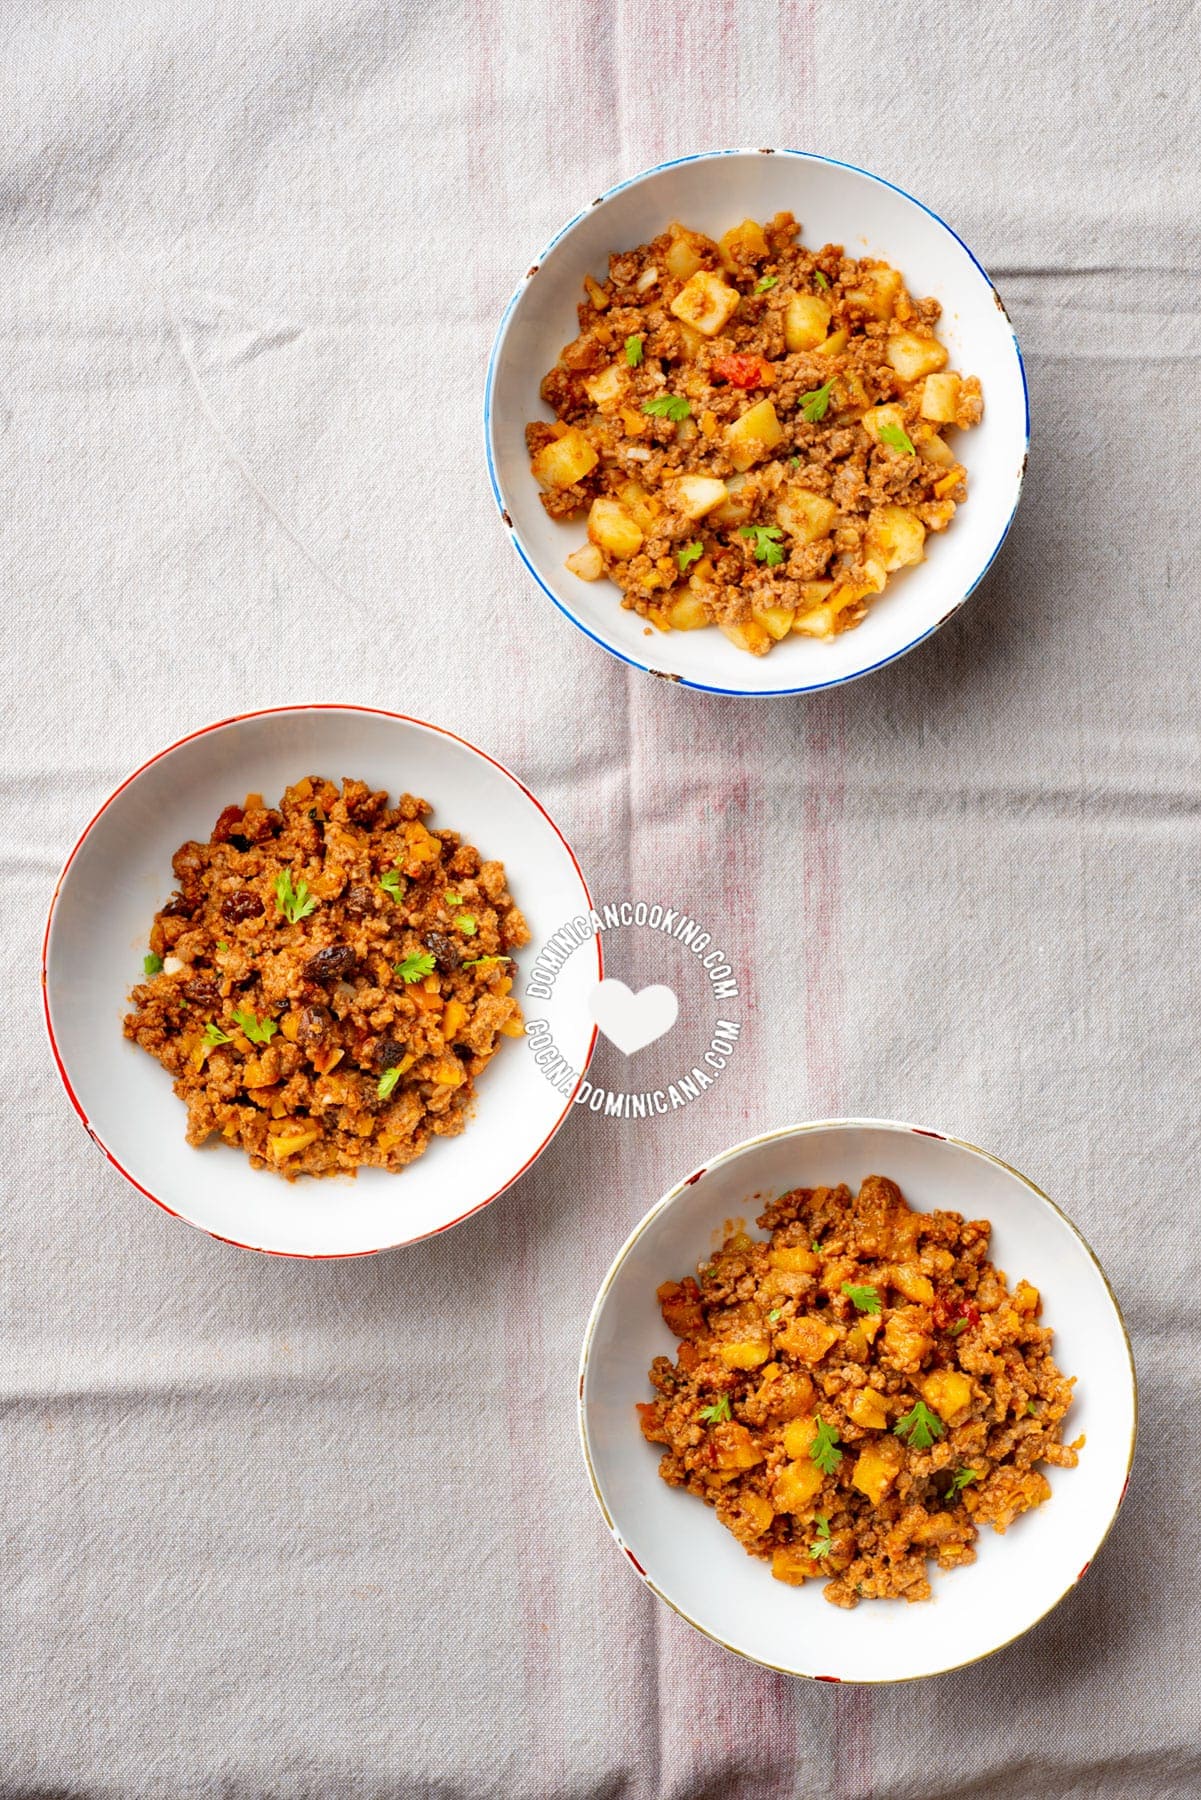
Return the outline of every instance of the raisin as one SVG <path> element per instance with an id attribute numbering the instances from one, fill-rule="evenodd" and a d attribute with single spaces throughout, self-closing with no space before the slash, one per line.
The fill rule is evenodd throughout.
<path id="1" fill-rule="evenodd" d="M 176 892 L 161 910 L 159 916 L 163 918 L 192 918 L 197 908 L 198 897 L 190 897 Z"/>
<path id="2" fill-rule="evenodd" d="M 215 981 L 206 977 L 196 977 L 183 984 L 183 992 L 189 1000 L 200 1006 L 215 1006 L 220 1000 L 220 991 Z"/>
<path id="3" fill-rule="evenodd" d="M 213 828 L 212 839 L 213 844 L 228 842 L 234 835 L 243 818 L 243 808 L 232 804 L 222 810 Z"/>
<path id="4" fill-rule="evenodd" d="M 343 944 L 335 944 L 318 951 L 305 964 L 303 974 L 306 980 L 320 984 L 348 978 L 357 966 L 357 955 L 351 946 Z"/>
<path id="5" fill-rule="evenodd" d="M 385 1070 L 396 1065 L 402 1060 L 405 1053 L 405 1046 L 392 1039 L 383 1038 L 376 1041 L 373 1052 L 374 1065 L 381 1070 Z"/>
<path id="6" fill-rule="evenodd" d="M 304 1008 L 301 1013 L 298 1025 L 298 1036 L 300 1043 L 311 1044 L 319 1042 L 328 1034 L 332 1021 L 332 1016 L 328 1008 L 322 1005 L 312 1005 Z"/>
<path id="7" fill-rule="evenodd" d="M 352 886 L 348 891 L 344 903 L 347 916 L 352 919 L 361 920 L 371 915 L 374 910 L 374 896 L 370 887 L 361 884 Z"/>
<path id="8" fill-rule="evenodd" d="M 221 914 L 227 923 L 234 925 L 261 916 L 264 911 L 264 905 L 259 896 L 250 890 L 243 889 L 236 891 L 225 898 L 221 906 Z"/>
<path id="9" fill-rule="evenodd" d="M 462 959 L 460 951 L 453 941 L 444 934 L 436 931 L 432 931 L 426 934 L 424 942 L 434 957 L 435 965 L 439 972 L 447 974 L 452 973 L 461 966 Z"/>

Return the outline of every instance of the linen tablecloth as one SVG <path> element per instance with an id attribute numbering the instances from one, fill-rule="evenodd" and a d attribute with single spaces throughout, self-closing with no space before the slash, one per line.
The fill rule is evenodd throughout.
<path id="1" fill-rule="evenodd" d="M 193 5 L 12 0 L 0 43 L 6 689 L 3 769 L 5 1213 L 3 1241 L 4 1548 L 0 1793 L 15 1800 L 535 1799 L 1192 1796 L 1201 1791 L 1196 1585 L 1197 1104 L 1198 512 L 1194 475 L 1201 323 L 1195 274 L 1197 7 L 830 5 L 385 4 L 379 0 L 193 0 Z M 668 895 L 720 924 L 745 980 L 747 1025 L 735 1068 L 696 1104 L 641 1125 L 577 1115 L 517 1189 L 449 1235 L 379 1259 L 320 1266 L 243 1255 L 161 1215 L 104 1163 L 71 1117 L 38 1025 L 38 940 L 55 872 L 86 819 L 130 768 L 189 729 L 244 709 L 308 698 L 395 707 L 458 729 L 514 767 L 560 820 L 599 896 Z M 679 1174 L 755 1128 L 838 1112 L 913 1118 L 995 1148 L 1055 1193 L 1094 1243 L 1125 1307 L 1142 1376 L 1143 1435 L 1128 1505 L 1090 1576 L 1030 1636 L 983 1665 L 925 1684 L 864 1691 L 795 1683 L 729 1657 L 659 1605 L 619 1563 L 582 1475 L 574 1422 L 577 1345 L 599 1279 L 628 1227 Z M 488 494 L 478 424 L 484 360 L 507 293 L 551 233 L 604 186 L 672 154 L 739 143 L 810 147 L 871 168 L 923 197 L 970 242 L 1003 290 L 1027 356 L 1035 440 L 1018 524 L 986 584 L 942 634 L 881 675 L 807 701 L 727 702 L 625 672 L 561 620 L 515 562 Z M 597 1068 L 620 1086 L 621 1057 L 603 1047 Z M 460 641 L 498 651 L 465 667 Z"/>

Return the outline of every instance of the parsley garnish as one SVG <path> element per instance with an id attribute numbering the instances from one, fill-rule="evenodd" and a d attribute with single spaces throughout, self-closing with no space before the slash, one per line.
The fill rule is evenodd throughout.
<path id="1" fill-rule="evenodd" d="M 402 870 L 398 868 L 393 868 L 386 871 L 379 879 L 379 886 L 398 904 L 403 894 L 402 883 L 404 879 Z"/>
<path id="2" fill-rule="evenodd" d="M 722 1395 L 715 1403 L 701 1410 L 699 1416 L 702 1421 L 709 1424 L 714 1424 L 731 1420 L 731 1410 L 728 1395 Z"/>
<path id="3" fill-rule="evenodd" d="M 211 1021 L 206 1024 L 204 1034 L 207 1042 L 214 1046 L 230 1043 L 231 1039 L 216 1023 Z"/>
<path id="4" fill-rule="evenodd" d="M 876 1287 L 871 1285 L 856 1285 L 845 1281 L 841 1286 L 841 1292 L 848 1296 L 858 1311 L 869 1314 L 880 1314 L 881 1304 L 879 1293 Z"/>
<path id="5" fill-rule="evenodd" d="M 232 1017 L 250 1041 L 261 1046 L 266 1046 L 278 1030 L 276 1022 L 268 1018 L 259 1019 L 249 1010 L 233 1009 Z"/>
<path id="6" fill-rule="evenodd" d="M 801 395 L 800 402 L 804 418 L 811 423 L 819 422 L 825 417 L 831 397 L 833 382 L 832 378 L 820 387 Z"/>
<path id="7" fill-rule="evenodd" d="M 780 564 L 784 559 L 784 550 L 780 541 L 784 536 L 781 528 L 773 526 L 752 525 L 740 528 L 740 534 L 754 540 L 754 554 L 757 561 L 765 563 L 768 567 Z"/>
<path id="8" fill-rule="evenodd" d="M 765 292 L 777 285 L 778 277 L 769 275 L 764 275 L 757 283 L 753 291 L 757 295 Z"/>
<path id="9" fill-rule="evenodd" d="M 695 540 L 680 548 L 677 552 L 677 561 L 680 571 L 684 572 L 691 563 L 699 559 L 703 553 L 703 540 Z"/>
<path id="10" fill-rule="evenodd" d="M 395 966 L 395 972 L 407 985 L 422 979 L 433 972 L 435 965 L 434 956 L 428 952 L 416 952 L 410 954 Z"/>
<path id="11" fill-rule="evenodd" d="M 689 416 L 691 409 L 691 402 L 683 396 L 664 394 L 655 397 L 643 403 L 642 412 L 653 417 L 666 418 L 675 423 L 679 423 Z"/>
<path id="12" fill-rule="evenodd" d="M 643 360 L 643 338 L 639 335 L 632 335 L 626 338 L 624 349 L 626 362 L 629 367 L 637 367 L 641 365 Z"/>
<path id="13" fill-rule="evenodd" d="M 900 427 L 888 421 L 878 429 L 880 442 L 891 448 L 909 455 L 916 454 L 914 445 L 905 431 Z"/>
<path id="14" fill-rule="evenodd" d="M 162 970 L 163 964 L 162 958 L 156 953 L 150 952 L 143 957 L 143 969 L 146 976 L 151 977 L 157 974 Z"/>
<path id="15" fill-rule="evenodd" d="M 829 1424 L 819 1417 L 816 1421 L 816 1434 L 809 1448 L 810 1459 L 827 1475 L 833 1474 L 842 1459 L 842 1452 L 836 1447 L 840 1440 L 840 1434 L 837 1428 Z"/>
<path id="16" fill-rule="evenodd" d="M 774 1308 L 768 1313 L 767 1317 L 769 1323 L 777 1323 L 781 1316 L 781 1308 Z"/>
<path id="17" fill-rule="evenodd" d="M 306 880 L 302 877 L 294 888 L 290 870 L 284 869 L 275 879 L 274 886 L 278 910 L 284 914 L 290 923 L 296 923 L 316 910 L 317 900 L 311 894 Z"/>
<path id="18" fill-rule="evenodd" d="M 910 1446 L 922 1449 L 928 1448 L 935 1439 L 942 1436 L 945 1428 L 942 1420 L 919 1399 L 912 1410 L 900 1418 L 894 1428 L 894 1434 L 906 1440 Z"/>
<path id="19" fill-rule="evenodd" d="M 386 1069 L 380 1077 L 377 1088 L 378 1095 L 382 1100 L 390 1097 L 400 1077 L 400 1066 L 396 1064 Z"/>
<path id="20" fill-rule="evenodd" d="M 822 1558 L 828 1555 L 831 1549 L 831 1537 L 828 1515 L 816 1515 L 817 1540 L 809 1546 L 809 1555 L 813 1558 Z"/>
<path id="21" fill-rule="evenodd" d="M 828 279 L 821 270 L 817 270 L 813 276 L 818 286 L 824 291 L 828 291 L 830 286 Z"/>
<path id="22" fill-rule="evenodd" d="M 478 927 L 476 918 L 471 914 L 464 912 L 455 916 L 454 923 L 463 934 L 470 937 L 476 935 Z"/>
<path id="23" fill-rule="evenodd" d="M 492 963 L 499 963 L 513 960 L 505 954 L 493 954 L 474 959 L 464 960 L 460 966 L 464 968 L 482 966 Z"/>
<path id="24" fill-rule="evenodd" d="M 970 1483 L 980 1479 L 980 1472 L 965 1468 L 956 1472 L 952 1479 L 948 1495 L 952 1496 L 962 1491 Z"/>

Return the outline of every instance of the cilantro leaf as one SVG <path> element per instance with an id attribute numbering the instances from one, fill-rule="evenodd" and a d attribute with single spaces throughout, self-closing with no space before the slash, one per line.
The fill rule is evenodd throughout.
<path id="1" fill-rule="evenodd" d="M 921 1449 L 927 1448 L 944 1433 L 945 1427 L 940 1417 L 926 1406 L 923 1401 L 918 1400 L 910 1412 L 902 1416 L 894 1427 L 894 1434 L 907 1441 L 910 1446 Z"/>
<path id="2" fill-rule="evenodd" d="M 1026 1404 L 1026 1414 L 1037 1417 L 1037 1409 L 1033 1400 L 1028 1400 Z"/>
<path id="3" fill-rule="evenodd" d="M 774 1308 L 768 1313 L 767 1317 L 769 1323 L 777 1323 L 781 1316 L 781 1308 Z"/>
<path id="4" fill-rule="evenodd" d="M 827 1515 L 816 1515 L 815 1520 L 817 1532 L 817 1540 L 809 1546 L 809 1554 L 811 1558 L 819 1559 L 827 1556 L 832 1548 L 829 1520 Z"/>
<path id="5" fill-rule="evenodd" d="M 683 396 L 664 394 L 655 397 L 643 403 L 642 412 L 653 417 L 665 418 L 675 423 L 682 422 L 691 413 L 691 402 Z"/>
<path id="6" fill-rule="evenodd" d="M 230 1037 L 213 1021 L 206 1023 L 204 1035 L 208 1044 L 216 1046 L 231 1042 Z"/>
<path id="7" fill-rule="evenodd" d="M 631 335 L 626 338 L 624 349 L 626 364 L 633 368 L 641 365 L 643 361 L 643 338 L 639 335 Z"/>
<path id="8" fill-rule="evenodd" d="M 290 869 L 285 869 L 275 878 L 274 887 L 276 898 L 277 910 L 284 914 L 290 923 L 296 923 L 316 910 L 317 900 L 311 894 L 306 880 L 302 877 L 294 887 Z"/>
<path id="9" fill-rule="evenodd" d="M 838 1429 L 819 1417 L 816 1421 L 816 1433 L 808 1452 L 810 1459 L 827 1475 L 833 1474 L 841 1461 L 843 1453 L 836 1447 L 841 1439 Z"/>
<path id="10" fill-rule="evenodd" d="M 217 943 L 216 948 L 218 954 L 224 954 L 228 953 L 231 947 L 230 943 L 226 940 L 222 940 Z"/>
<path id="11" fill-rule="evenodd" d="M 702 1421 L 709 1424 L 714 1424 L 731 1420 L 731 1410 L 728 1396 L 723 1394 L 715 1403 L 701 1410 L 699 1416 Z"/>
<path id="12" fill-rule="evenodd" d="M 681 572 L 685 572 L 692 562 L 696 561 L 703 555 L 703 540 L 694 540 L 680 548 L 677 552 L 677 563 Z"/>
<path id="13" fill-rule="evenodd" d="M 453 923 L 463 934 L 469 937 L 475 936 L 478 928 L 477 920 L 473 915 L 464 912 L 455 916 Z"/>
<path id="14" fill-rule="evenodd" d="M 803 415 L 807 422 L 816 423 L 824 419 L 829 406 L 833 384 L 833 377 L 820 387 L 801 395 L 800 400 Z"/>
<path id="15" fill-rule="evenodd" d="M 384 872 L 379 879 L 378 885 L 395 902 L 399 903 L 404 894 L 404 877 L 401 868 L 393 868 Z"/>
<path id="16" fill-rule="evenodd" d="M 395 966 L 395 972 L 407 985 L 420 980 L 432 973 L 435 967 L 435 958 L 430 952 L 415 952 L 409 954 Z"/>
<path id="17" fill-rule="evenodd" d="M 757 295 L 765 292 L 777 285 L 778 277 L 770 275 L 765 275 L 757 282 L 753 292 Z"/>
<path id="18" fill-rule="evenodd" d="M 911 456 L 916 454 L 914 445 L 905 431 L 900 427 L 888 421 L 879 428 L 879 438 L 880 442 L 893 449 Z"/>
<path id="19" fill-rule="evenodd" d="M 450 891 L 446 891 L 443 896 L 444 901 L 448 906 L 457 907 L 462 904 L 461 898 L 457 893 Z"/>
<path id="20" fill-rule="evenodd" d="M 378 1096 L 382 1099 L 386 1099 L 390 1097 L 400 1077 L 400 1068 L 398 1064 L 385 1069 L 381 1075 L 377 1087 Z"/>
<path id="21" fill-rule="evenodd" d="M 259 1019 L 249 1010 L 233 1008 L 232 1017 L 252 1043 L 262 1046 L 268 1045 L 278 1029 L 276 1022 L 268 1018 Z"/>
<path id="22" fill-rule="evenodd" d="M 740 527 L 740 534 L 754 541 L 754 555 L 756 560 L 769 566 L 775 566 L 783 562 L 785 553 L 781 541 L 784 535 L 781 527 L 753 525 Z"/>
<path id="23" fill-rule="evenodd" d="M 163 960 L 157 953 L 149 952 L 143 957 L 143 968 L 145 976 L 151 977 L 161 972 L 163 965 Z"/>
<path id="24" fill-rule="evenodd" d="M 867 1314 L 878 1315 L 882 1309 L 879 1293 L 874 1285 L 858 1285 L 845 1281 L 841 1286 L 841 1292 L 848 1296 L 858 1311 Z"/>
<path id="25" fill-rule="evenodd" d="M 819 269 L 814 272 L 814 278 L 818 286 L 824 291 L 829 291 L 830 284 L 824 273 Z"/>
<path id="26" fill-rule="evenodd" d="M 968 1484 L 981 1478 L 980 1473 L 969 1468 L 965 1468 L 956 1472 L 952 1479 L 949 1491 L 950 1497 L 960 1493 Z"/>

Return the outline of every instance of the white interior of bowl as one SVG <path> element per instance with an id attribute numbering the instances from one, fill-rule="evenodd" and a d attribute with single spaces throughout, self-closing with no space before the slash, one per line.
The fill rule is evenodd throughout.
<path id="1" fill-rule="evenodd" d="M 612 1529 L 663 1598 L 724 1645 L 789 1673 L 861 1681 L 899 1680 L 941 1672 L 999 1649 L 1035 1623 L 1077 1581 L 1109 1527 L 1127 1479 L 1135 1421 L 1134 1375 L 1120 1313 L 1092 1253 L 1067 1220 L 1019 1175 L 980 1152 L 903 1126 L 868 1122 L 842 1122 L 778 1133 L 718 1158 L 699 1180 L 672 1193 L 631 1236 L 600 1292 L 584 1349 L 581 1420 L 587 1457 Z M 847 1612 L 825 1602 L 819 1581 L 795 1589 L 774 1581 L 766 1563 L 749 1556 L 696 1497 L 667 1487 L 656 1474 L 661 1450 L 642 1440 L 633 1406 L 653 1396 L 646 1373 L 654 1356 L 677 1351 L 654 1298 L 657 1284 L 692 1272 L 738 1219 L 757 1236 L 754 1218 L 766 1200 L 793 1187 L 844 1181 L 854 1189 L 871 1172 L 890 1175 L 918 1210 L 948 1209 L 993 1222 L 991 1258 L 1014 1282 L 1023 1276 L 1040 1287 L 1060 1369 L 1080 1379 L 1064 1437 L 1088 1436 L 1077 1469 L 1046 1468 L 1053 1496 L 1002 1535 L 983 1530 L 975 1564 L 945 1573 L 931 1565 L 934 1597 L 929 1603 L 871 1602 Z"/>
<path id="2" fill-rule="evenodd" d="M 500 858 L 534 937 L 528 951 L 589 903 L 586 887 L 565 842 L 547 815 L 512 775 L 463 741 L 419 722 L 347 708 L 299 708 L 232 721 L 185 741 L 149 765 L 113 798 L 86 833 L 64 876 L 53 911 L 47 949 L 47 999 L 52 1034 L 65 1073 L 90 1129 L 126 1174 L 163 1204 L 198 1226 L 248 1247 L 309 1255 L 349 1255 L 407 1242 L 453 1223 L 497 1194 L 529 1164 L 564 1116 L 565 1100 L 543 1078 L 521 1040 L 506 1040 L 478 1082 L 476 1108 L 461 1136 L 434 1140 L 425 1155 L 398 1175 L 370 1168 L 351 1178 L 285 1180 L 271 1172 L 253 1170 L 243 1152 L 221 1143 L 193 1149 L 185 1143 L 185 1112 L 160 1064 L 121 1036 L 129 989 L 138 980 L 154 913 L 174 889 L 171 855 L 188 838 L 206 839 L 222 807 L 258 790 L 271 802 L 304 773 L 357 777 L 396 796 L 406 789 L 431 801 L 433 827 L 455 829 L 487 857 Z M 558 1046 L 583 1069 L 594 1035 L 587 1004 L 599 965 L 582 956 L 569 961 L 556 986 Z"/>
<path id="3" fill-rule="evenodd" d="M 554 242 L 515 296 L 497 340 L 489 373 L 485 423 L 493 485 L 500 505 L 510 515 L 516 548 L 543 587 L 584 632 L 631 663 L 718 691 L 761 694 L 816 689 L 854 677 L 895 658 L 935 629 L 966 596 L 995 556 L 1017 504 L 1027 443 L 1026 391 L 1016 339 L 989 280 L 951 230 L 917 202 L 875 177 L 840 164 L 798 153 L 741 151 L 696 158 L 662 167 L 623 185 L 588 210 Z M 609 582 L 585 583 L 564 569 L 565 558 L 584 540 L 584 521 L 554 523 L 541 507 L 522 435 L 527 421 L 553 416 L 538 395 L 540 379 L 578 329 L 576 311 L 585 274 L 604 277 L 609 253 L 648 241 L 677 219 L 714 236 L 748 215 L 762 220 L 785 208 L 797 215 L 807 246 L 840 241 L 848 254 L 880 256 L 900 268 L 915 296 L 936 296 L 944 308 L 940 329 L 955 368 L 982 378 L 986 414 L 981 426 L 955 436 L 955 446 L 969 473 L 969 498 L 946 533 L 929 538 L 925 562 L 896 576 L 860 626 L 827 643 L 792 635 L 763 658 L 739 651 L 716 629 L 662 634 L 619 604 L 618 590 Z"/>

